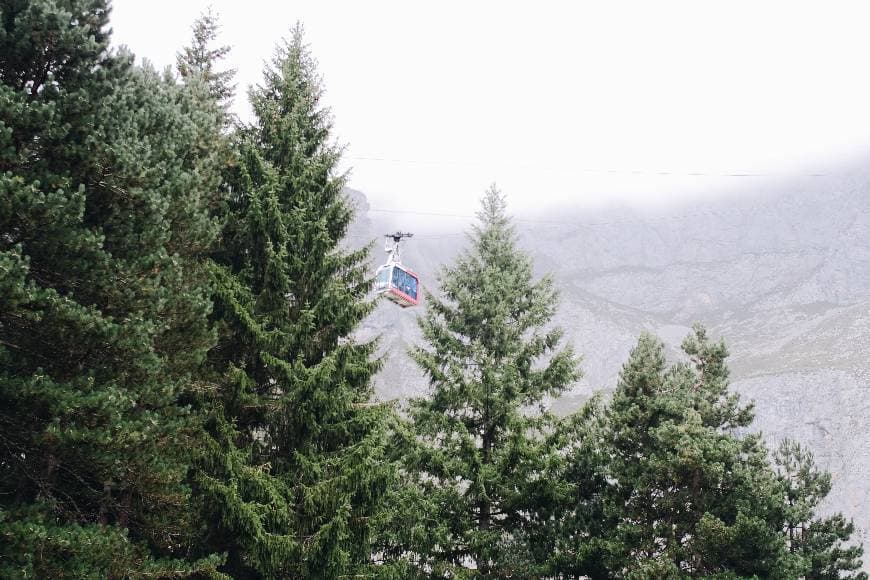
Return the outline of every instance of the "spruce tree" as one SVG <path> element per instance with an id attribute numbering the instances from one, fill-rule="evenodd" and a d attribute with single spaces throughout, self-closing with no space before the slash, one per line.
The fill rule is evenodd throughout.
<path id="1" fill-rule="evenodd" d="M 184 563 L 191 532 L 185 476 L 191 447 L 198 438 L 198 422 L 187 406 L 191 376 L 213 339 L 206 319 L 210 308 L 205 278 L 192 266 L 209 246 L 215 232 L 205 203 L 217 175 L 210 158 L 189 156 L 198 135 L 196 99 L 170 79 L 133 65 L 131 55 L 108 53 L 107 4 L 101 1 L 0 1 L 0 524 L 0 577 L 119 577 L 140 573 L 158 575 L 214 570 L 215 560 Z"/>
<path id="2" fill-rule="evenodd" d="M 730 576 L 794 578 L 799 562 L 788 553 L 782 531 L 782 494 L 758 434 L 738 435 L 737 429 L 745 429 L 752 421 L 752 408 L 741 404 L 737 395 L 728 391 L 727 350 L 723 342 L 709 342 L 704 329 L 698 325 L 681 346 L 691 362 L 666 365 L 663 343 L 644 333 L 624 367 L 608 413 L 611 492 L 612 509 L 617 513 L 616 527 L 611 533 L 619 544 L 610 565 L 612 575 L 625 578 Z"/>
<path id="3" fill-rule="evenodd" d="M 339 247 L 354 214 L 342 191 L 344 177 L 337 172 L 340 150 L 331 141 L 331 117 L 320 104 L 321 88 L 315 65 L 297 26 L 290 41 L 280 46 L 262 84 L 250 91 L 255 123 L 240 129 L 236 137 L 237 162 L 231 176 L 220 246 L 212 258 L 218 343 L 209 354 L 207 371 L 215 405 L 208 428 L 212 436 L 212 451 L 194 477 L 199 504 L 207 529 L 204 540 L 206 551 L 228 552 L 226 572 L 236 578 L 332 578 L 366 572 L 372 565 L 370 520 L 377 511 L 392 471 L 383 458 L 387 408 L 367 404 L 372 393 L 370 381 L 379 364 L 373 358 L 374 343 L 357 343 L 350 336 L 372 307 L 365 297 L 371 285 L 366 250 L 347 252 Z"/>
<path id="4" fill-rule="evenodd" d="M 854 525 L 841 514 L 835 514 L 826 518 L 818 518 L 815 513 L 818 506 L 831 490 L 831 475 L 818 469 L 810 452 L 802 448 L 797 442 L 786 439 L 782 441 L 773 456 L 777 474 L 785 489 L 786 512 L 785 519 L 785 532 L 790 551 L 802 558 L 802 576 L 808 580 L 865 579 L 869 576 L 861 571 L 863 550 L 860 545 L 847 545 L 854 531 Z"/>
<path id="5" fill-rule="evenodd" d="M 556 419 L 545 409 L 546 397 L 557 396 L 580 376 L 572 349 L 559 346 L 562 331 L 549 325 L 556 306 L 556 294 L 551 277 L 534 280 L 531 260 L 519 250 L 503 196 L 493 187 L 486 192 L 471 241 L 471 249 L 440 274 L 442 297 L 428 296 L 426 314 L 419 321 L 427 345 L 413 350 L 413 357 L 430 379 L 431 397 L 414 400 L 409 410 L 413 428 L 406 469 L 419 493 L 408 501 L 409 510 L 395 516 L 406 535 L 396 535 L 397 546 L 405 541 L 404 556 L 420 574 L 495 577 L 534 577 L 542 574 L 544 560 L 534 539 L 541 534 L 537 517 L 544 482 L 541 477 L 556 454 L 552 439 Z"/>
<path id="6" fill-rule="evenodd" d="M 190 45 L 183 48 L 176 58 L 176 69 L 183 80 L 189 84 L 198 82 L 203 84 L 211 101 L 219 105 L 226 113 L 235 94 L 235 86 L 233 80 L 237 71 L 233 69 L 218 70 L 222 61 L 227 57 L 232 48 L 226 45 L 214 46 L 220 29 L 217 16 L 209 9 L 196 19 L 192 27 L 193 34 Z M 225 117 L 230 120 L 228 113 Z"/>

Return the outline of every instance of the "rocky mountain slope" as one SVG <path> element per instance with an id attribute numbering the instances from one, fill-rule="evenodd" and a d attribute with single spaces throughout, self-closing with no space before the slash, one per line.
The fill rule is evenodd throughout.
<path id="1" fill-rule="evenodd" d="M 694 320 L 704 322 L 715 336 L 723 336 L 730 348 L 733 387 L 757 405 L 756 426 L 772 444 L 788 435 L 813 449 L 818 463 L 832 472 L 835 485 L 826 507 L 853 516 L 863 539 L 870 530 L 870 327 L 870 176 L 856 172 L 760 188 L 702 203 L 655 211 L 561 211 L 534 217 L 516 216 L 521 245 L 534 259 L 539 274 L 551 272 L 562 293 L 556 322 L 566 330 L 566 337 L 583 357 L 584 380 L 552 406 L 566 413 L 598 390 L 611 391 L 623 362 L 642 329 L 657 333 L 675 353 Z M 420 337 L 414 320 L 420 310 L 399 308 L 382 302 L 361 331 L 362 337 L 380 336 L 388 361 L 377 382 L 377 394 L 383 399 L 404 398 L 425 393 L 427 383 L 405 353 Z M 453 232 L 417 236 L 404 248 L 403 261 L 420 274 L 426 291 L 437 292 L 439 267 L 452 261 L 466 241 Z M 402 225 L 402 215 L 371 213 L 362 193 L 350 191 L 360 213 L 347 242 L 356 245 L 376 238 L 373 260 L 381 260 L 381 235 Z"/>

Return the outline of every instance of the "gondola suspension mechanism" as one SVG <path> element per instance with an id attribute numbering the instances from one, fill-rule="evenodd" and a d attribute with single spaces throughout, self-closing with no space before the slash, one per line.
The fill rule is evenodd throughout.
<path id="1" fill-rule="evenodd" d="M 398 231 L 391 234 L 385 234 L 385 251 L 388 255 L 386 263 L 377 269 L 375 279 L 375 291 L 404 308 L 417 305 L 419 301 L 419 276 L 403 265 L 400 260 L 399 249 L 402 239 L 411 238 L 414 234 Z"/>

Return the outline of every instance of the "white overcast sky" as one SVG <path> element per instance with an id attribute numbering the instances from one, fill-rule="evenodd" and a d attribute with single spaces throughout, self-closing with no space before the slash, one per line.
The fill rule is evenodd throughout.
<path id="1" fill-rule="evenodd" d="M 113 0 L 114 45 L 124 44 L 159 67 L 174 63 L 175 53 L 189 40 L 191 21 L 211 4 L 223 24 L 221 41 L 234 48 L 227 65 L 238 69 L 237 113 L 249 119 L 245 87 L 259 81 L 264 61 L 297 20 L 301 21 L 325 82 L 327 104 L 333 109 L 337 141 L 347 145 L 345 162 L 351 170 L 350 185 L 367 193 L 373 206 L 391 210 L 465 213 L 474 209 L 481 192 L 494 181 L 507 193 L 514 211 L 559 204 L 645 203 L 703 195 L 746 186 L 761 177 L 717 177 L 722 174 L 804 175 L 829 172 L 870 149 L 870 4 L 863 2 L 667 2 L 365 2 L 229 0 Z"/>

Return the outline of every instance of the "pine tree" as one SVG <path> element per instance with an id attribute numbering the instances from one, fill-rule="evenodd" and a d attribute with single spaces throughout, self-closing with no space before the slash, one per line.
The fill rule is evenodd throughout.
<path id="1" fill-rule="evenodd" d="M 188 153 L 200 130 L 194 120 L 199 109 L 189 93 L 153 71 L 133 66 L 131 55 L 108 53 L 107 4 L 98 0 L 57 2 L 7 0 L 0 2 L 0 522 L 0 577 L 119 577 L 138 572 L 156 574 L 214 570 L 216 559 L 184 563 L 191 525 L 185 476 L 191 447 L 198 437 L 198 421 L 188 411 L 190 377 L 213 340 L 207 319 L 210 305 L 205 281 L 191 266 L 210 245 L 215 230 L 204 206 L 217 174 L 208 158 L 192 158 Z"/>
<path id="2" fill-rule="evenodd" d="M 790 551 L 803 559 L 802 576 L 808 580 L 831 580 L 843 578 L 864 579 L 868 578 L 867 573 L 861 572 L 863 549 L 860 545 L 846 545 L 854 532 L 854 524 L 839 513 L 826 518 L 817 518 L 814 511 L 831 490 L 831 475 L 816 468 L 812 454 L 804 449 L 796 442 L 787 439 L 782 441 L 773 456 L 778 476 L 785 489 L 786 510 L 785 529 Z"/>
<path id="3" fill-rule="evenodd" d="M 407 469 L 420 493 L 407 501 L 411 510 L 397 516 L 398 523 L 406 522 L 404 557 L 417 567 L 418 574 L 428 570 L 434 575 L 501 577 L 539 577 L 543 563 L 534 540 L 541 532 L 537 527 L 538 501 L 543 494 L 541 476 L 556 453 L 551 441 L 555 419 L 545 408 L 546 397 L 557 395 L 580 376 L 572 349 L 559 347 L 561 330 L 548 327 L 556 305 L 556 294 L 549 276 L 534 282 L 531 260 L 518 249 L 503 197 L 493 186 L 485 195 L 470 249 L 440 275 L 443 298 L 429 296 L 427 311 L 419 323 L 428 346 L 415 348 L 412 355 L 431 380 L 431 397 L 412 401 L 413 440 L 421 444 L 410 451 Z"/>
<path id="4" fill-rule="evenodd" d="M 739 396 L 728 391 L 727 349 L 723 343 L 710 343 L 703 328 L 698 325 L 682 345 L 691 362 L 667 366 L 662 343 L 648 334 L 643 334 L 624 367 L 608 413 L 612 457 L 608 473 L 613 482 L 610 500 L 619 522 L 612 532 L 620 546 L 609 565 L 617 577 L 633 578 L 726 575 L 793 578 L 798 562 L 787 553 L 782 528 L 782 496 L 759 435 L 737 435 L 735 429 L 748 427 L 752 420 L 752 407 L 740 405 Z"/>
<path id="5" fill-rule="evenodd" d="M 214 256 L 215 316 L 220 338 L 208 361 L 217 406 L 208 427 L 213 437 L 212 453 L 194 479 L 207 528 L 206 551 L 228 552 L 226 571 L 235 578 L 331 578 L 365 572 L 372 564 L 370 525 L 391 476 L 391 466 L 384 461 L 387 409 L 368 403 L 371 393 L 370 381 L 379 364 L 372 357 L 375 343 L 357 343 L 349 337 L 373 306 L 364 299 L 370 287 L 366 250 L 347 253 L 339 245 L 352 219 L 352 210 L 342 192 L 344 177 L 336 173 L 340 150 L 330 142 L 331 118 L 320 104 L 321 88 L 314 64 L 297 26 L 290 41 L 280 46 L 262 85 L 250 91 L 256 122 L 237 133 L 237 164 L 230 180 L 231 189 L 220 247 Z"/>

